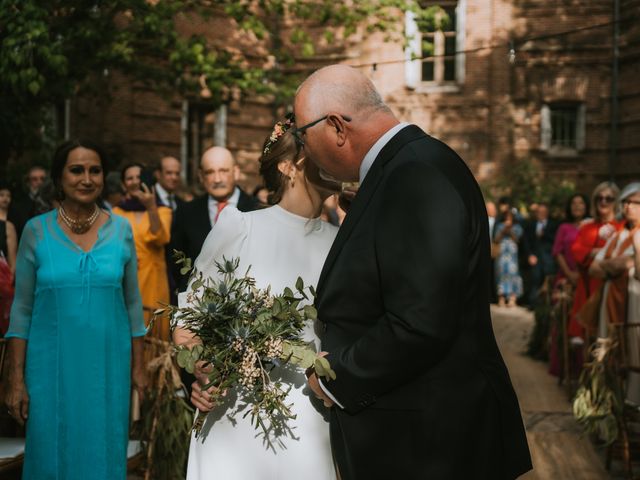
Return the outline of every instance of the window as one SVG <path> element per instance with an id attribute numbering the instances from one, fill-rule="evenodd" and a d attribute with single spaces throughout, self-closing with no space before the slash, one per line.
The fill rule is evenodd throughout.
<path id="1" fill-rule="evenodd" d="M 226 146 L 226 106 L 222 105 L 216 109 L 210 102 L 184 101 L 183 108 L 182 151 L 183 176 L 190 182 L 196 181 L 200 160 L 204 151 L 213 146 Z"/>
<path id="2" fill-rule="evenodd" d="M 422 86 L 444 90 L 451 89 L 457 92 L 457 85 L 464 82 L 464 55 L 455 53 L 464 49 L 464 33 L 465 1 L 444 1 L 437 2 L 421 2 L 421 6 L 425 9 L 425 14 L 418 16 L 411 12 L 406 13 L 406 33 L 411 41 L 406 51 L 407 63 L 406 74 L 408 87 L 415 88 Z"/>
<path id="3" fill-rule="evenodd" d="M 189 102 L 187 116 L 186 148 L 187 162 L 186 161 L 187 169 L 186 176 L 189 181 L 193 181 L 197 178 L 198 166 L 203 152 L 214 145 L 215 108 L 211 104 L 196 102 Z"/>
<path id="4" fill-rule="evenodd" d="M 553 155 L 570 155 L 576 153 L 584 148 L 585 128 L 585 109 L 584 104 L 570 103 L 555 103 L 542 106 L 541 113 L 541 148 L 549 153 Z"/>

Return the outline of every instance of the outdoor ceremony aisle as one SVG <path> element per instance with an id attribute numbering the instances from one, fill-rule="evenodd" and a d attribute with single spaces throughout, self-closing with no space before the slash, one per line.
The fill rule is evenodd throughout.
<path id="1" fill-rule="evenodd" d="M 534 360 L 525 355 L 527 341 L 534 324 L 533 314 L 522 308 L 499 308 L 492 305 L 492 319 L 497 340 L 510 373 L 513 384 L 518 396 L 526 429 L 534 467 L 534 471 L 522 476 L 520 480 L 602 480 L 611 478 L 605 470 L 602 459 L 595 450 L 588 437 L 584 436 L 573 418 L 566 392 L 557 382 L 557 378 L 547 373 L 547 363 Z"/>

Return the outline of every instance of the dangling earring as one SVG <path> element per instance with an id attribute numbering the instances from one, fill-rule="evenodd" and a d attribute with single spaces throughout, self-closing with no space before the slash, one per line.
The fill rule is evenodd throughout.
<path id="1" fill-rule="evenodd" d="M 291 188 L 294 188 L 295 184 L 295 180 L 293 176 L 291 176 L 290 179 L 290 184 Z"/>

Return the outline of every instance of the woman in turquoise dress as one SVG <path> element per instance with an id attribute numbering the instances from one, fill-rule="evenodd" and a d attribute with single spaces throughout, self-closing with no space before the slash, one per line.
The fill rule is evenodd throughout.
<path id="1" fill-rule="evenodd" d="M 11 415 L 21 423 L 26 422 L 26 442 L 23 478 L 43 480 L 126 479 L 126 468 L 131 381 L 140 392 L 146 384 L 142 362 L 142 343 L 145 330 L 141 298 L 138 290 L 136 257 L 131 228 L 126 220 L 108 213 L 96 205 L 104 183 L 103 158 L 98 148 L 86 142 L 64 143 L 55 153 L 51 175 L 60 196 L 60 208 L 34 218 L 25 227 L 19 246 L 16 274 L 16 294 L 10 317 L 9 340 L 9 379 L 5 399 Z"/>

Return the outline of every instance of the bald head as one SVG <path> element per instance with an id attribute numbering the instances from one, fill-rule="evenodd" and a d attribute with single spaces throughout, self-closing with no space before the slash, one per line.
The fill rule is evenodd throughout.
<path id="1" fill-rule="evenodd" d="M 157 181 L 168 193 L 174 193 L 180 182 L 181 164 L 175 157 L 169 156 L 165 156 L 159 161 L 154 174 Z"/>
<path id="2" fill-rule="evenodd" d="M 200 163 L 200 168 L 204 168 L 204 163 L 217 162 L 224 162 L 231 163 L 234 167 L 236 163 L 235 159 L 230 151 L 223 147 L 215 146 L 206 150 L 202 155 Z"/>
<path id="3" fill-rule="evenodd" d="M 239 171 L 235 159 L 229 150 L 218 146 L 207 149 L 201 156 L 199 177 L 208 194 L 219 201 L 227 200 L 234 192 L 239 175 Z"/>
<path id="4" fill-rule="evenodd" d="M 371 81 L 357 69 L 344 65 L 332 65 L 318 70 L 305 80 L 296 93 L 294 108 L 299 137 L 304 143 L 305 155 L 317 164 L 324 173 L 340 181 L 357 181 L 359 177 L 359 168 L 366 153 L 377 140 L 398 122 L 392 112 L 385 104 Z"/>
<path id="5" fill-rule="evenodd" d="M 385 104 L 372 82 L 360 71 L 347 65 L 332 65 L 318 70 L 311 75 L 302 83 L 297 92 L 296 99 L 300 98 L 305 101 L 299 108 L 311 116 L 317 116 L 332 110 L 339 111 L 352 115 L 358 113 L 372 111 L 383 111 L 387 113 L 392 113 Z"/>

